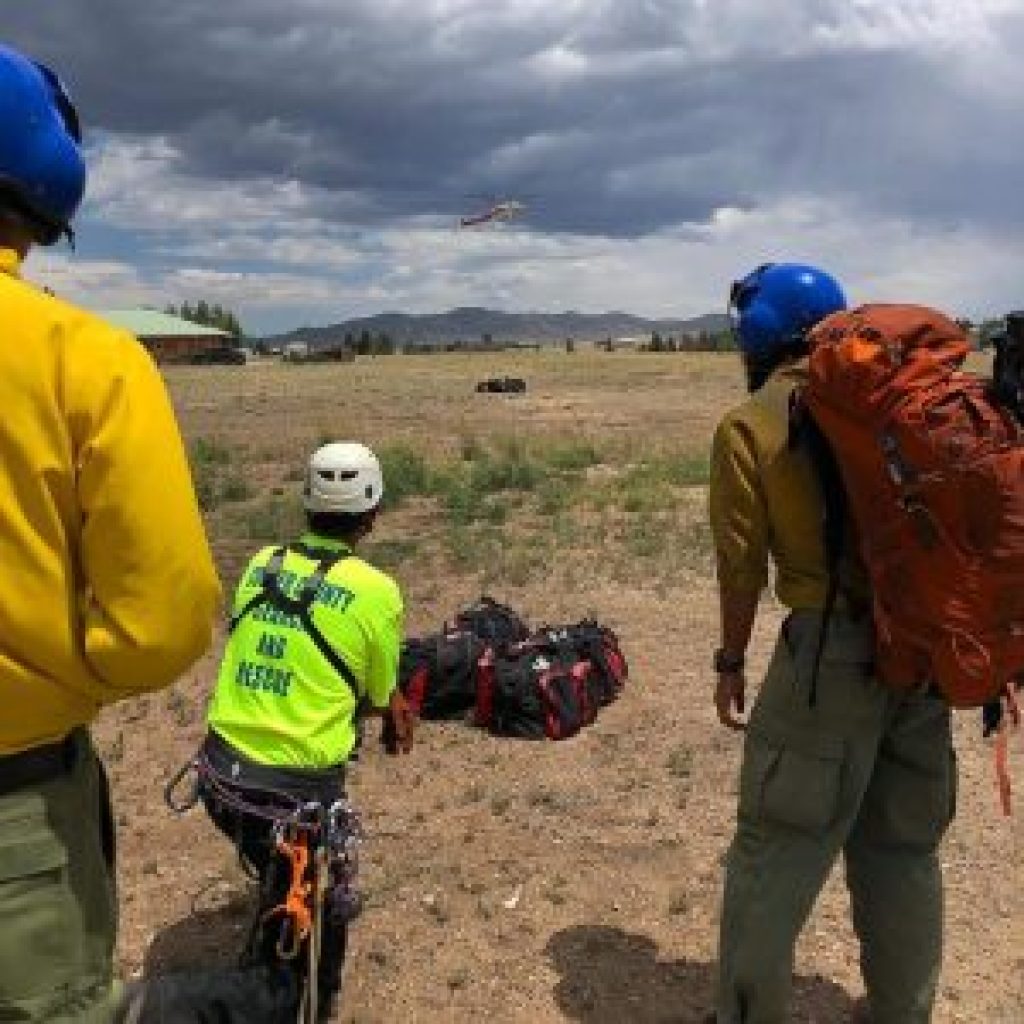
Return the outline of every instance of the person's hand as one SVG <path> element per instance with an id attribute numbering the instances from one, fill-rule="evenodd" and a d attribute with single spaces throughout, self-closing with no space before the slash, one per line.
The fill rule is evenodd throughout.
<path id="1" fill-rule="evenodd" d="M 401 691 L 396 689 L 391 697 L 388 710 L 385 715 L 385 732 L 389 734 L 388 741 L 384 743 L 388 753 L 396 755 L 400 753 L 408 754 L 413 746 L 415 722 L 415 716 Z"/>
<path id="2" fill-rule="evenodd" d="M 746 681 L 743 671 L 719 673 L 715 691 L 715 703 L 719 720 L 725 726 L 733 730 L 741 731 L 746 729 L 746 721 L 736 716 L 744 714 Z"/>

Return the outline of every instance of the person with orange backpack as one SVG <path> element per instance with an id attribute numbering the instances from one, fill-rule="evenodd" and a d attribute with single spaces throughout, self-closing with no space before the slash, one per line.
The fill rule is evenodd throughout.
<path id="1" fill-rule="evenodd" d="M 761 266 L 733 285 L 729 303 L 751 395 L 722 419 L 713 438 L 709 513 L 716 551 L 721 613 L 721 643 L 714 657 L 716 709 L 723 726 L 745 731 L 736 832 L 728 853 L 721 919 L 716 1024 L 779 1024 L 786 1019 L 796 940 L 838 856 L 843 853 L 871 1024 L 924 1024 L 931 1016 L 941 958 L 944 902 L 937 848 L 955 812 L 956 772 L 948 704 L 928 683 L 898 690 L 878 676 L 872 586 L 853 540 L 850 519 L 839 514 L 845 489 L 818 431 L 794 429 L 796 401 L 808 384 L 809 336 L 815 327 L 846 309 L 844 291 L 831 275 L 813 266 L 785 263 Z M 760 690 L 746 721 L 745 651 L 773 562 L 776 598 L 789 609 Z M 922 597 L 907 586 L 902 597 L 911 606 Z"/>

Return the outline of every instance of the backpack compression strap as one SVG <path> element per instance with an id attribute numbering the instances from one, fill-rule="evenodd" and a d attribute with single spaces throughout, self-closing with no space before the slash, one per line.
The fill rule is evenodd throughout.
<path id="1" fill-rule="evenodd" d="M 289 547 L 280 547 L 273 552 L 264 569 L 262 590 L 253 596 L 230 620 L 228 630 L 229 636 L 247 615 L 263 604 L 268 604 L 280 612 L 297 617 L 321 654 L 350 688 L 358 704 L 359 698 L 358 682 L 350 667 L 330 643 L 313 619 L 311 608 L 329 572 L 337 563 L 350 556 L 350 552 L 322 551 L 316 569 L 304 581 L 298 597 L 292 598 L 281 589 L 280 576 Z M 313 549 L 303 548 L 300 553 L 306 555 Z"/>
<path id="2" fill-rule="evenodd" d="M 820 487 L 824 508 L 822 535 L 828 583 L 813 663 L 808 702 L 811 707 L 816 706 L 818 682 L 828 629 L 835 611 L 840 589 L 840 567 L 843 555 L 848 521 L 848 503 L 840 470 L 830 444 L 819 426 L 803 403 L 799 394 L 795 392 L 789 396 L 789 449 L 803 447 L 808 455 Z"/>

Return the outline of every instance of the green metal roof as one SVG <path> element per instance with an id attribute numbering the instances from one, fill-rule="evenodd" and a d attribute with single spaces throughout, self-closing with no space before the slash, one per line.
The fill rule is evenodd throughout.
<path id="1" fill-rule="evenodd" d="M 193 323 L 184 319 L 153 310 L 146 309 L 98 310 L 98 316 L 115 326 L 129 331 L 137 337 L 142 338 L 212 336 L 229 337 L 228 332 L 219 329 Z"/>

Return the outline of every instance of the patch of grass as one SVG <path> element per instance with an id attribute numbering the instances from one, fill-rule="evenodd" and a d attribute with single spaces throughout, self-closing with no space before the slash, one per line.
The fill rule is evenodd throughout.
<path id="1" fill-rule="evenodd" d="M 213 511 L 217 504 L 217 492 L 215 476 L 203 467 L 193 467 L 193 483 L 198 503 L 201 510 L 208 513 Z"/>
<path id="2" fill-rule="evenodd" d="M 710 478 L 710 467 L 708 457 L 702 454 L 698 455 L 688 453 L 663 455 L 644 460 L 629 467 L 622 480 L 622 486 L 628 491 L 643 493 L 667 487 L 686 487 L 707 485 Z"/>
<path id="3" fill-rule="evenodd" d="M 200 437 L 193 441 L 188 450 L 188 455 L 196 496 L 202 511 L 209 513 L 215 509 L 223 497 L 222 477 L 225 470 L 232 463 L 233 455 L 229 447 L 213 439 Z"/>
<path id="4" fill-rule="evenodd" d="M 465 527 L 486 518 L 487 501 L 483 493 L 473 488 L 466 482 L 456 477 L 445 477 L 439 480 L 440 492 L 439 496 L 448 520 L 454 527 Z"/>
<path id="5" fill-rule="evenodd" d="M 194 465 L 218 465 L 222 466 L 230 464 L 232 460 L 232 452 L 230 448 L 214 439 L 199 436 L 192 444 L 189 452 L 191 460 Z"/>
<path id="6" fill-rule="evenodd" d="M 599 464 L 603 461 L 602 457 L 590 442 L 581 441 L 552 447 L 541 453 L 541 459 L 548 467 L 561 472 L 568 472 L 581 471 Z"/>
<path id="7" fill-rule="evenodd" d="M 455 522 L 446 530 L 444 543 L 449 556 L 458 568 L 472 570 L 484 566 L 494 565 L 500 556 L 502 547 L 500 538 L 493 527 L 470 526 L 460 522 Z"/>
<path id="8" fill-rule="evenodd" d="M 486 450 L 479 440 L 472 437 L 460 439 L 459 451 L 461 459 L 465 462 L 472 462 L 482 458 L 486 455 Z"/>
<path id="9" fill-rule="evenodd" d="M 367 560 L 372 564 L 388 570 L 396 569 L 416 555 L 419 549 L 419 542 L 415 539 L 392 539 L 367 542 L 364 548 Z"/>
<path id="10" fill-rule="evenodd" d="M 627 523 L 624 538 L 627 548 L 632 555 L 643 558 L 653 558 L 662 555 L 670 545 L 673 532 L 671 523 L 649 509 L 642 506 Z"/>
<path id="11" fill-rule="evenodd" d="M 553 517 L 558 515 L 566 508 L 573 493 L 573 487 L 565 481 L 556 477 L 548 477 L 541 484 L 537 490 L 536 497 L 536 504 L 537 510 L 540 514 Z"/>
<path id="12" fill-rule="evenodd" d="M 711 568 L 714 549 L 714 543 L 710 525 L 705 516 L 685 524 L 678 533 L 675 541 L 682 554 L 684 564 L 693 569 L 703 570 Z"/>
<path id="13" fill-rule="evenodd" d="M 398 507 L 409 496 L 428 494 L 432 491 L 431 473 L 430 468 L 424 457 L 408 445 L 398 444 L 385 447 L 378 452 L 384 479 L 384 495 L 382 504 L 386 508 Z"/>
<path id="14" fill-rule="evenodd" d="M 688 779 L 692 776 L 694 764 L 694 757 L 693 750 L 688 745 L 682 744 L 673 749 L 669 754 L 666 764 L 669 775 L 677 779 Z"/>
<path id="15" fill-rule="evenodd" d="M 535 540 L 530 540 L 502 548 L 500 561 L 496 567 L 496 579 L 515 586 L 524 585 L 534 578 L 550 570 L 550 555 L 547 548 Z"/>
<path id="16" fill-rule="evenodd" d="M 537 487 L 543 476 L 543 472 L 540 466 L 530 460 L 524 452 L 518 449 L 510 449 L 496 456 L 484 456 L 471 463 L 468 479 L 468 484 L 471 489 L 486 494 L 509 490 L 531 491 Z"/>
<path id="17" fill-rule="evenodd" d="M 305 523 L 301 503 L 297 497 L 277 497 L 273 496 L 258 503 L 248 510 L 243 522 L 247 537 L 251 540 L 259 542 L 279 541 L 298 535 L 302 530 Z"/>
<path id="18" fill-rule="evenodd" d="M 673 485 L 687 487 L 708 485 L 710 478 L 710 463 L 707 454 L 695 455 L 674 455 L 665 459 L 661 464 L 662 471 L 666 480 Z"/>
<path id="19" fill-rule="evenodd" d="M 223 482 L 219 496 L 223 502 L 238 502 L 247 500 L 254 495 L 246 479 L 241 476 L 232 476 Z"/>

